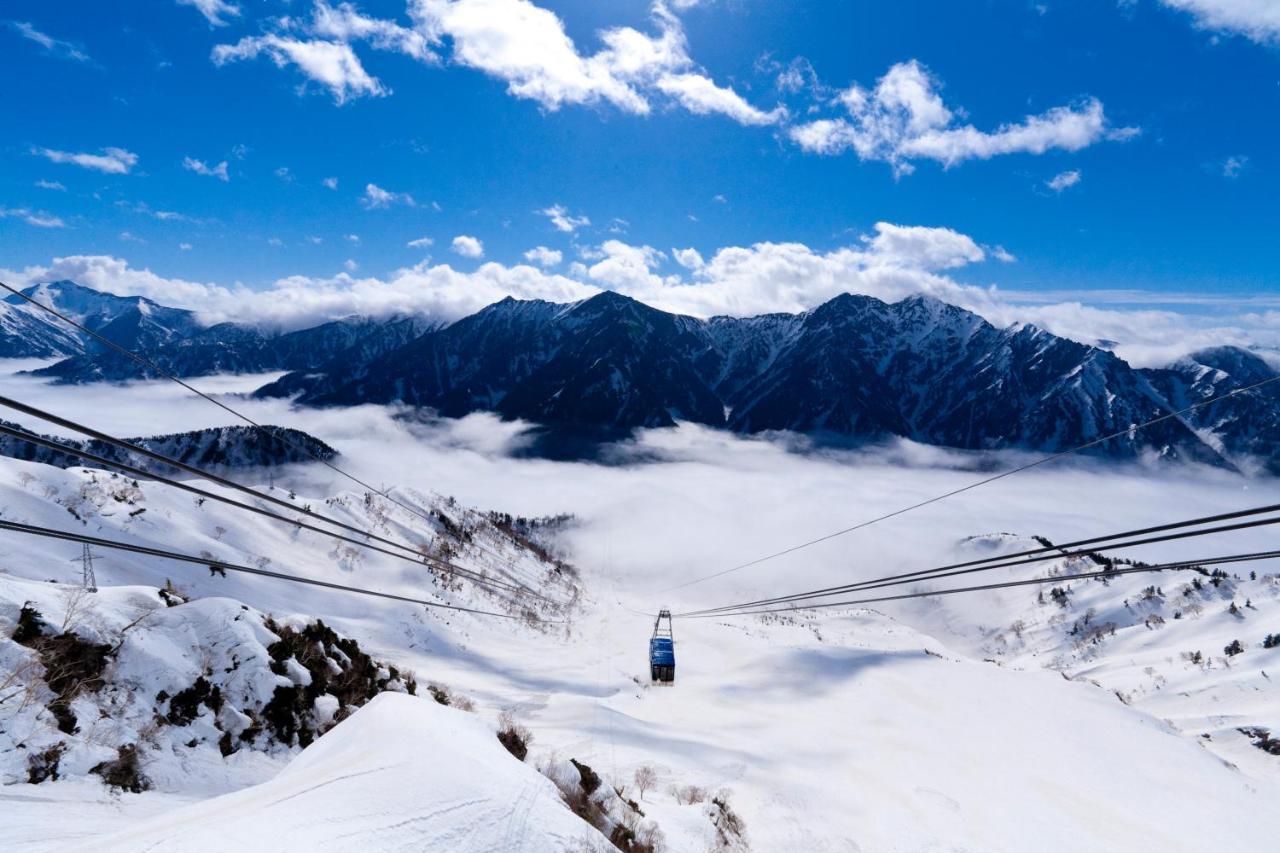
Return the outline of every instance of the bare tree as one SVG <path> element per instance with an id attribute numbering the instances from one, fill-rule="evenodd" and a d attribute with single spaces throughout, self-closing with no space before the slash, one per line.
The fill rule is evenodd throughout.
<path id="1" fill-rule="evenodd" d="M 639 792 L 642 802 L 646 791 L 653 788 L 657 781 L 657 774 L 653 767 L 648 765 L 642 765 L 635 770 L 634 777 L 634 782 Z"/>

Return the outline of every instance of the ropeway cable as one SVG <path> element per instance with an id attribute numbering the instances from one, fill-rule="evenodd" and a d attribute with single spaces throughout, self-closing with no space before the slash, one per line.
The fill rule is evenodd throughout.
<path id="1" fill-rule="evenodd" d="M 1176 419 L 1190 412 L 1221 401 L 1280 381 L 1280 375 L 1263 380 L 1187 406 L 1183 408 L 1109 434 L 1069 449 L 1053 453 L 1000 473 L 976 481 L 916 503 L 753 560 L 663 589 L 658 592 L 668 592 L 685 588 L 730 574 L 801 550 L 927 506 L 1073 454 L 1092 448 L 1114 439 L 1171 419 Z"/>
<path id="2" fill-rule="evenodd" d="M 1271 525 L 1280 523 L 1280 516 L 1175 533 L 1118 542 L 1112 540 L 1232 519 L 1279 511 L 1280 504 L 1232 512 L 1087 539 L 1061 545 L 1044 547 L 1011 554 L 866 580 L 859 582 L 720 607 L 687 612 L 679 615 L 686 617 L 695 615 L 825 597 L 863 589 L 872 589 L 901 584 L 914 580 L 926 580 L 1031 564 L 1048 560 L 1092 555 L 1094 548 L 1067 550 L 1078 546 L 1106 543 L 1102 546 L 1109 550 L 1119 549 Z"/>
<path id="3" fill-rule="evenodd" d="M 753 610 L 741 610 L 725 613 L 711 613 L 681 617 L 699 619 L 762 615 L 777 613 L 853 606 L 1007 588 L 1113 577 L 1127 574 L 1196 568 L 1208 565 L 1257 561 L 1280 558 L 1280 551 L 1269 551 L 1184 561 L 1173 563 L 1102 570 L 1093 572 L 1009 581 L 990 584 L 902 594 L 898 595 Z"/>
<path id="4" fill-rule="evenodd" d="M 330 531 L 220 494 L 193 486 L 120 461 L 107 458 L 76 447 L 61 444 L 48 438 L 0 424 L 0 434 L 8 435 L 31 444 L 53 450 L 137 477 L 145 478 L 181 490 L 280 521 L 292 526 L 309 530 L 326 536 L 418 565 L 424 565 L 421 555 L 415 556 L 391 550 Z M 455 568 L 452 573 L 465 577 L 477 584 L 499 591 L 519 593 L 521 589 L 505 582 Z"/>
<path id="5" fill-rule="evenodd" d="M 137 444 L 120 439 L 87 426 L 4 396 L 0 396 L 0 405 L 10 408 L 174 468 L 309 517 L 410 553 L 425 564 L 432 565 L 444 571 L 473 579 L 478 574 L 443 560 L 425 555 L 411 546 L 403 544 L 347 523 L 315 512 L 305 507 L 298 507 L 286 501 L 189 464 L 156 452 Z M 550 600 L 520 584 L 519 591 L 546 601 Z"/>
<path id="6" fill-rule="evenodd" d="M 560 624 L 559 620 L 545 620 L 532 613 L 520 614 L 501 613 L 430 601 L 310 578 L 291 575 L 259 568 L 231 563 L 215 558 L 191 555 L 44 527 L 0 520 L 0 529 L 31 535 L 76 542 L 94 546 L 208 566 L 229 571 L 241 572 L 285 581 L 442 609 L 510 619 L 531 620 L 548 624 Z"/>

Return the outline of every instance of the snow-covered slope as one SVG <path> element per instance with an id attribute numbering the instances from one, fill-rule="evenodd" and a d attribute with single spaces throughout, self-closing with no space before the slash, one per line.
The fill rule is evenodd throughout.
<path id="1" fill-rule="evenodd" d="M 1024 669 L 1051 668 L 1073 679 L 1093 683 L 1115 694 L 1118 700 L 1164 720 L 1217 755 L 1259 777 L 1280 777 L 1280 757 L 1261 748 L 1259 730 L 1280 734 L 1280 636 L 1272 647 L 1265 646 L 1268 636 L 1280 634 L 1280 575 L 1274 561 L 1231 567 L 1217 573 L 1195 570 L 1118 576 L 1107 581 L 1076 581 L 994 591 L 982 595 L 940 597 L 894 608 L 901 618 L 968 654 Z M 1052 562 L 1037 570 L 1009 569 L 990 572 L 984 583 L 1012 577 L 1051 577 L 1098 569 L 1084 557 Z M 1039 547 L 1037 541 L 998 534 L 971 539 L 966 550 L 974 557 Z M 1206 540 L 1187 555 L 1215 553 Z"/>
<path id="2" fill-rule="evenodd" d="M 597 853 L 617 849 L 567 808 L 551 780 L 513 758 L 494 737 L 491 729 L 473 716 L 420 698 L 384 693 L 307 748 L 270 781 L 156 817 L 128 830 L 93 840 L 84 850 L 107 851 L 165 850 L 192 851 L 269 848 L 284 851 L 350 850 L 355 844 L 369 850 L 431 850 L 472 853 L 506 850 L 551 853 L 570 850 Z"/>

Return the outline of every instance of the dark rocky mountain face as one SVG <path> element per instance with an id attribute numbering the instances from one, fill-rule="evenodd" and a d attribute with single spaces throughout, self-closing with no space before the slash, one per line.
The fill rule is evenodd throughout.
<path id="1" fill-rule="evenodd" d="M 182 377 L 224 373 L 249 373 L 276 370 L 310 370 L 355 347 L 354 357 L 364 359 L 371 353 L 402 345 L 431 326 L 418 318 L 400 318 L 379 322 L 366 318 L 350 318 L 284 334 L 270 334 L 255 328 L 229 323 L 196 329 L 185 336 L 151 346 L 128 346 L 130 350 L 144 354 L 166 372 Z M 117 351 L 100 346 L 95 349 L 31 372 L 65 384 L 158 378 L 158 372 Z"/>
<path id="2" fill-rule="evenodd" d="M 640 427 L 663 427 L 685 420 L 747 433 L 787 429 L 844 442 L 896 436 L 963 449 L 1021 448 L 1054 452 L 1112 435 L 1096 452 L 1121 457 L 1150 456 L 1263 466 L 1280 474 L 1280 384 L 1239 394 L 1227 401 L 1131 433 L 1127 427 L 1276 375 L 1276 369 L 1253 353 L 1228 346 L 1204 351 L 1163 370 L 1136 370 L 1110 352 L 1061 338 L 1032 326 L 994 327 L 977 315 L 924 296 L 889 304 L 866 296 L 842 295 L 804 314 L 701 320 L 669 314 L 609 291 L 574 305 L 506 299 L 448 326 L 433 326 L 418 318 L 345 319 L 282 335 L 230 323 L 201 329 L 186 312 L 59 282 L 28 291 L 181 376 L 226 372 L 292 371 L 256 394 L 292 398 L 307 406 L 398 402 L 455 417 L 483 409 L 571 434 L 606 440 Z M 36 373 L 67 383 L 143 378 L 148 371 L 115 351 L 97 351 L 36 317 L 13 297 L 0 304 L 0 346 L 23 335 L 28 354 L 79 353 Z"/>
<path id="3" fill-rule="evenodd" d="M 321 376 L 290 375 L 263 393 L 297 392 L 300 403 L 319 405 L 398 402 L 431 407 L 450 417 L 482 409 L 547 425 L 626 428 L 669 425 L 683 419 L 745 433 L 784 429 L 855 441 L 893 436 L 966 449 L 1022 448 L 1055 451 L 1121 432 L 1098 451 L 1123 458 L 1146 454 L 1221 463 L 1221 455 L 1185 424 L 1175 419 L 1129 435 L 1126 428 L 1170 411 L 1166 399 L 1145 374 L 1108 352 L 1051 335 L 1030 325 L 998 330 L 976 315 L 927 297 L 914 297 L 892 305 L 869 297 L 843 295 L 805 314 L 701 321 L 664 313 L 614 293 L 566 306 L 509 299 L 342 374 L 330 369 Z"/>
<path id="4" fill-rule="evenodd" d="M 1235 347 L 1217 347 L 1196 352 L 1167 368 L 1142 371 L 1170 406 L 1176 410 L 1227 394 L 1231 396 L 1188 413 L 1184 417 L 1208 442 L 1245 467 L 1259 467 L 1274 474 L 1280 474 L 1280 380 L 1257 388 L 1250 387 L 1280 375 L 1280 371 L 1254 353 Z"/>
<path id="5" fill-rule="evenodd" d="M 673 425 L 678 418 L 716 425 L 723 424 L 723 404 L 693 367 L 694 356 L 711 346 L 700 323 L 662 312 L 610 292 L 574 305 L 508 299 L 373 360 L 347 378 L 329 374 L 311 379 L 291 376 L 259 393 L 273 394 L 285 387 L 304 389 L 299 402 L 318 405 L 395 401 L 434 408 L 450 417 L 479 410 L 493 410 L 509 417 L 556 425 L 596 425 L 628 428 Z"/>
<path id="6" fill-rule="evenodd" d="M 294 429 L 269 426 L 262 430 L 248 426 L 233 426 L 125 440 L 184 463 L 203 468 L 232 468 L 265 467 L 309 462 L 316 458 L 327 461 L 339 455 L 332 447 L 308 434 Z M 165 465 L 161 465 L 101 441 L 54 438 L 57 442 L 69 448 L 66 452 L 35 445 L 14 436 L 0 434 L 0 456 L 38 462 L 59 467 L 104 467 L 75 454 L 76 449 L 107 459 L 142 467 L 167 476 L 181 473 Z M 31 432 L 16 424 L 0 421 L 10 428 L 26 433 Z"/>

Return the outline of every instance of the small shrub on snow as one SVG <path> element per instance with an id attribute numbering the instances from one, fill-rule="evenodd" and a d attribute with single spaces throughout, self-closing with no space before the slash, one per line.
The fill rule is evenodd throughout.
<path id="1" fill-rule="evenodd" d="M 1240 654 L 1244 651 L 1243 647 L 1240 641 L 1237 638 L 1224 648 L 1224 652 L 1228 657 Z"/>
<path id="2" fill-rule="evenodd" d="M 90 769 L 91 773 L 101 776 L 106 783 L 114 788 L 134 793 L 140 793 L 151 788 L 151 781 L 141 772 L 139 751 L 134 743 L 118 747 L 117 758 L 111 761 L 102 762 Z"/>
<path id="3" fill-rule="evenodd" d="M 656 783 L 657 779 L 657 774 L 653 767 L 646 765 L 642 765 L 634 771 L 634 782 L 641 798 L 643 801 L 646 791 L 652 789 Z"/>
<path id="4" fill-rule="evenodd" d="M 94 692 L 102 686 L 102 676 L 113 650 L 106 644 L 92 643 L 69 631 L 49 635 L 54 630 L 32 606 L 24 605 L 20 612 L 18 624 L 12 639 L 36 652 L 44 669 L 43 680 L 55 696 L 46 706 L 56 719 L 58 729 L 66 734 L 74 734 L 78 728 L 78 723 L 70 705 L 75 698 L 85 692 Z"/>
<path id="5" fill-rule="evenodd" d="M 1264 649 L 1271 649 L 1280 646 L 1280 634 L 1270 634 L 1263 638 L 1262 645 Z"/>
<path id="6" fill-rule="evenodd" d="M 63 755 L 66 751 L 67 747 L 64 741 L 59 742 L 43 750 L 35 752 L 28 757 L 28 783 L 33 784 L 38 784 L 48 780 L 56 781 L 59 777 L 59 764 Z"/>
<path id="7" fill-rule="evenodd" d="M 517 723 L 510 712 L 504 711 L 499 717 L 499 730 L 496 737 L 508 751 L 520 761 L 524 761 L 528 753 L 528 746 L 533 740 L 533 734 L 525 727 Z"/>

